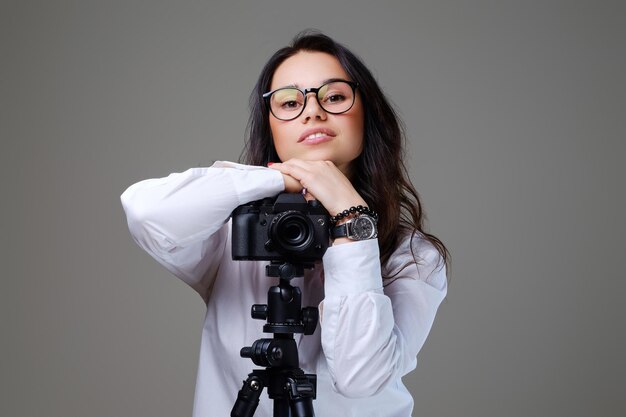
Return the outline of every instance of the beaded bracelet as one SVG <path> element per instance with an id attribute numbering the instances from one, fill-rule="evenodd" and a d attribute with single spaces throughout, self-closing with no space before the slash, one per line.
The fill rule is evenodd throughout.
<path id="1" fill-rule="evenodd" d="M 331 223 L 334 225 L 340 220 L 356 213 L 369 215 L 378 220 L 378 215 L 375 211 L 371 210 L 367 207 L 360 205 L 357 206 L 353 206 L 343 211 L 338 213 L 330 219 Z"/>

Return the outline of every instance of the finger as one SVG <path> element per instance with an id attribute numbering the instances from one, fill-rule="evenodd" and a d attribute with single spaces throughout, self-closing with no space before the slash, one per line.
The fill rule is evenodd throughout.
<path id="1" fill-rule="evenodd" d="M 290 175 L 299 180 L 305 188 L 313 188 L 321 185 L 325 182 L 328 182 L 336 173 L 333 172 L 334 165 L 328 163 L 324 161 L 310 161 L 294 159 L 286 161 L 282 165 L 282 172 Z"/>
<path id="2" fill-rule="evenodd" d="M 282 174 L 286 192 L 294 193 L 301 192 L 304 187 L 300 182 L 301 181 L 292 174 L 292 169 L 288 166 L 282 163 L 275 163 L 268 167 L 278 171 Z"/>
<path id="3" fill-rule="evenodd" d="M 307 172 L 305 168 L 299 164 L 293 161 L 288 162 L 272 164 L 270 168 L 275 169 L 286 175 L 292 176 L 294 178 L 299 181 L 305 176 Z"/>

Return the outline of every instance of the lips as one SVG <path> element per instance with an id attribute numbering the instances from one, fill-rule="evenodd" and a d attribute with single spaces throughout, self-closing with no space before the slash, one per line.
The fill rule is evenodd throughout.
<path id="1" fill-rule="evenodd" d="M 324 128 L 313 128 L 309 129 L 302 133 L 298 140 L 298 143 L 302 142 L 306 140 L 309 141 L 313 141 L 317 139 L 328 137 L 335 137 L 336 133 L 332 129 Z"/>

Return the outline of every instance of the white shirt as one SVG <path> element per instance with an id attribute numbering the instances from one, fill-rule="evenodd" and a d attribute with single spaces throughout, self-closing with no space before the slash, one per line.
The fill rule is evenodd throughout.
<path id="1" fill-rule="evenodd" d="M 322 263 L 290 282 L 302 289 L 302 306 L 320 306 L 320 322 L 313 335 L 295 334 L 301 367 L 305 372 L 317 374 L 317 397 L 313 402 L 316 416 L 411 417 L 414 401 L 400 378 L 415 368 L 417 353 L 423 345 L 432 325 L 437 309 L 446 294 L 446 271 L 439 254 L 429 242 L 417 235 L 412 239 L 405 237 L 381 271 L 377 239 L 330 246 L 323 257 Z M 198 417 L 229 416 L 243 381 L 253 369 L 260 369 L 249 359 L 239 357 L 240 349 L 261 338 L 271 338 L 272 334 L 262 333 L 263 321 L 251 319 L 250 312 L 251 304 L 266 304 L 268 287 L 276 284 L 278 279 L 265 276 L 265 261 L 232 261 L 229 218 L 233 208 L 251 201 L 274 196 L 285 189 L 280 172 L 270 169 L 217 161 L 211 168 L 195 168 L 163 178 L 144 180 L 128 188 L 121 197 L 132 236 L 138 244 L 160 263 L 199 293 L 207 305 L 202 335 L 193 416 Z M 273 404 L 264 389 L 255 417 L 273 416 Z M 383 287 L 382 276 L 396 278 Z M 410 244 L 419 262 L 415 263 Z"/>

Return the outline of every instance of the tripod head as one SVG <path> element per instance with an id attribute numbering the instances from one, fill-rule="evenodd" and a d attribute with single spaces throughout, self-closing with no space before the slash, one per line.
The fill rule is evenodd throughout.
<path id="1" fill-rule="evenodd" d="M 312 334 L 317 326 L 318 318 L 318 311 L 316 307 L 301 308 L 301 302 L 302 294 L 300 288 L 291 286 L 290 280 L 299 276 L 304 276 L 304 268 L 312 268 L 314 264 L 295 264 L 287 262 L 274 262 L 266 266 L 266 275 L 280 278 L 279 284 L 270 288 L 268 292 L 268 304 L 256 304 L 252 306 L 251 316 L 255 319 L 267 320 L 267 324 L 263 328 L 264 333 L 285 334 L 302 333 L 306 335 Z"/>

